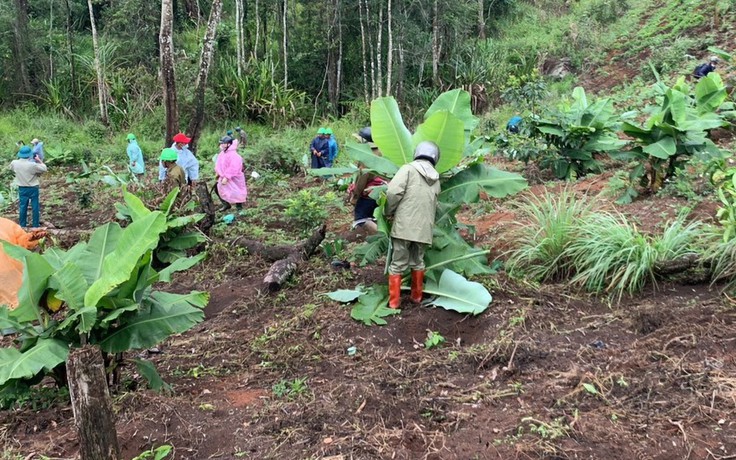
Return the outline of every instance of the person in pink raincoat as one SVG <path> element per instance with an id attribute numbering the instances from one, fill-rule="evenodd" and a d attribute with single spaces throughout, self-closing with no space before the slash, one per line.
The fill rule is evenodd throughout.
<path id="1" fill-rule="evenodd" d="M 237 141 L 228 135 L 219 140 L 220 148 L 220 152 L 217 157 L 215 165 L 215 170 L 217 177 L 217 191 L 220 198 L 223 202 L 223 207 L 219 210 L 224 211 L 230 209 L 234 203 L 239 211 L 242 209 L 242 204 L 246 202 L 247 196 L 247 189 L 243 167 L 243 161 L 241 156 L 237 152 Z"/>

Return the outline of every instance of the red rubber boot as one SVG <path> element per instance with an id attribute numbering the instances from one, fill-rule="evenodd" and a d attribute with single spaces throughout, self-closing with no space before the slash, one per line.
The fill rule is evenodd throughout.
<path id="1" fill-rule="evenodd" d="M 400 308 L 401 284 L 401 274 L 389 274 L 388 278 L 389 284 L 389 308 L 396 309 Z"/>
<path id="2" fill-rule="evenodd" d="M 411 271 L 411 296 L 410 298 L 413 303 L 417 304 L 421 303 L 423 295 L 423 281 L 425 272 L 422 270 Z"/>

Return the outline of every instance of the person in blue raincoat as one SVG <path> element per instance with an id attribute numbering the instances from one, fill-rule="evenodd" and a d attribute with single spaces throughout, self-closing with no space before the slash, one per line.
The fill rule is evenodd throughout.
<path id="1" fill-rule="evenodd" d="M 326 128 L 319 128 L 317 135 L 312 141 L 310 145 L 311 163 L 311 169 L 317 169 L 326 167 L 329 159 L 329 145 L 325 136 L 326 132 Z"/>
<path id="2" fill-rule="evenodd" d="M 32 159 L 37 157 L 43 162 L 45 158 L 44 147 L 43 149 L 44 143 L 37 138 L 35 138 L 31 141 L 32 147 Z"/>
<path id="3" fill-rule="evenodd" d="M 333 132 L 331 128 L 326 128 L 325 132 L 328 145 L 328 158 L 326 163 L 327 167 L 332 167 L 333 164 L 339 152 L 339 148 L 336 140 L 333 136 Z"/>
<path id="4" fill-rule="evenodd" d="M 138 176 L 142 176 L 145 171 L 145 167 L 142 152 L 137 142 L 136 136 L 131 133 L 127 135 L 128 146 L 126 150 L 129 160 L 129 167 L 132 173 L 136 174 Z"/>
<path id="5" fill-rule="evenodd" d="M 512 117 L 508 122 L 506 128 L 508 132 L 514 134 L 518 134 L 520 130 L 520 128 L 522 121 L 522 117 L 521 117 L 517 115 L 517 116 Z"/>

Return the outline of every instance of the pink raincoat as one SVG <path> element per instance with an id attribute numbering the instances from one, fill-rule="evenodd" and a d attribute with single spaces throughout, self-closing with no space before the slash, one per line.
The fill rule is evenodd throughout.
<path id="1" fill-rule="evenodd" d="M 244 203 L 247 198 L 247 189 L 243 167 L 243 162 L 242 158 L 237 152 L 237 141 L 234 141 L 227 150 L 221 150 L 217 157 L 215 165 L 215 171 L 218 177 L 218 181 L 217 186 L 220 197 L 225 201 L 231 204 Z"/>

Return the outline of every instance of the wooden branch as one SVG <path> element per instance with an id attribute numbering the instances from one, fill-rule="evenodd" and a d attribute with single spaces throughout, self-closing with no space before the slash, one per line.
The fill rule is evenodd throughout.
<path id="1" fill-rule="evenodd" d="M 82 460 L 121 460 L 111 400 L 109 395 L 102 355 L 100 349 L 94 346 L 86 346 L 79 349 L 73 349 L 70 353 L 66 364 L 70 394 L 75 423 L 79 438 L 79 455 Z"/>
<path id="2" fill-rule="evenodd" d="M 258 241 L 245 239 L 241 237 L 238 237 L 230 243 L 233 245 L 245 248 L 249 254 L 256 254 L 265 259 L 271 262 L 274 262 L 285 258 L 295 251 L 295 247 L 283 245 L 275 246 L 267 246 Z"/>
<path id="3" fill-rule="evenodd" d="M 317 249 L 325 237 L 327 225 L 323 224 L 316 229 L 310 237 L 303 241 L 295 247 L 291 249 L 290 253 L 284 258 L 275 262 L 270 268 L 263 281 L 264 287 L 270 292 L 278 291 L 283 285 L 298 269 L 299 263 L 308 259 Z"/>

